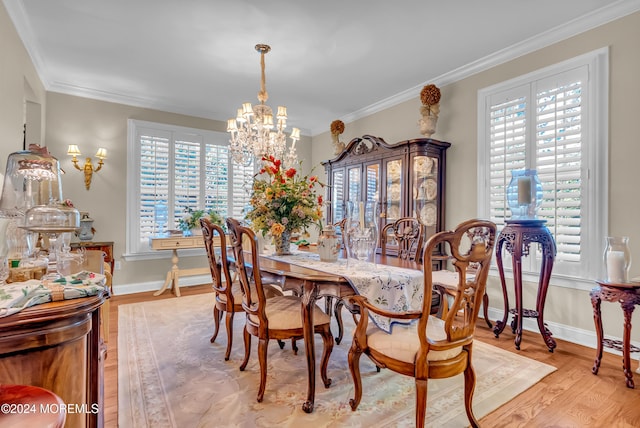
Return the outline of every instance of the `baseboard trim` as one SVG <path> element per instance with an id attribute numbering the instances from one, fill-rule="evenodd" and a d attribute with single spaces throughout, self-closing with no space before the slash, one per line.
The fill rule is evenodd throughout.
<path id="1" fill-rule="evenodd" d="M 552 333 L 554 338 L 563 340 L 580 345 L 591 348 L 595 350 L 597 341 L 595 330 L 587 330 L 548 321 L 544 321 L 548 328 Z M 539 333 L 538 325 L 535 319 L 531 318 L 524 318 L 523 323 L 523 329 L 525 330 Z M 488 314 L 492 323 L 503 317 L 505 311 L 489 307 Z M 612 354 L 621 356 L 622 352 L 609 348 L 605 347 L 604 351 Z M 508 324 L 504 331 L 509 335 L 512 333 Z M 620 338 L 607 335 L 608 338 L 615 340 L 623 340 Z M 638 342 L 632 341 L 632 345 L 640 347 Z M 638 366 L 635 373 L 640 373 L 640 366 Z M 511 318 L 507 321 L 510 322 Z"/>
<path id="2" fill-rule="evenodd" d="M 160 290 L 164 283 L 164 279 L 163 281 L 157 281 L 134 283 L 115 285 L 113 287 L 113 295 L 123 295 L 144 292 Z M 181 288 L 198 285 L 207 284 L 211 284 L 211 275 L 193 275 L 191 276 L 181 276 L 179 280 L 179 287 Z M 167 290 L 168 292 L 172 292 L 171 290 Z"/>

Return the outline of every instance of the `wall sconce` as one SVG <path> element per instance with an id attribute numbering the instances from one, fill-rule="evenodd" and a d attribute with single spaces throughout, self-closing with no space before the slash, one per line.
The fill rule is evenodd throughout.
<path id="1" fill-rule="evenodd" d="M 100 171 L 102 167 L 107 156 L 107 152 L 105 148 L 99 148 L 95 156 L 100 160 L 95 168 L 90 157 L 86 157 L 84 166 L 82 167 L 78 166 L 78 161 L 77 156 L 80 156 L 81 154 L 77 145 L 69 145 L 67 154 L 72 156 L 72 163 L 74 164 L 75 168 L 81 171 L 84 171 L 85 183 L 85 188 L 89 191 L 93 173 Z"/>

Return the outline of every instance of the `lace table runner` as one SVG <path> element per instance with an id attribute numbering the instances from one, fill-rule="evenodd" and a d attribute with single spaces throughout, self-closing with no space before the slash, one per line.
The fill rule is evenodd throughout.
<path id="1" fill-rule="evenodd" d="M 45 280 L 31 280 L 8 284 L 0 286 L 0 317 L 12 315 L 28 307 L 54 301 L 92 296 L 97 294 L 105 289 L 105 275 L 86 271 L 82 271 L 72 275 L 61 278 L 55 281 Z"/>
<path id="2" fill-rule="evenodd" d="M 357 293 L 363 296 L 376 305 L 387 310 L 399 312 L 422 310 L 423 298 L 423 271 L 380 264 L 363 263 L 354 268 L 352 263 L 349 267 L 346 259 L 339 259 L 335 262 L 323 262 L 319 260 L 319 255 L 315 253 L 296 251 L 291 255 L 284 256 L 268 255 L 262 255 L 271 259 L 283 261 L 291 264 L 345 277 Z M 394 323 L 407 323 L 407 321 L 391 319 L 371 313 L 370 319 L 382 330 L 390 333 Z"/>

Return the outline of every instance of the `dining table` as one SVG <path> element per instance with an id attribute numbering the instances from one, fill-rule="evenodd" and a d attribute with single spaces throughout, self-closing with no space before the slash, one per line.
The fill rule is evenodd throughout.
<path id="1" fill-rule="evenodd" d="M 316 370 L 314 333 L 313 326 L 313 306 L 319 298 L 326 296 L 343 299 L 356 294 L 364 295 L 373 301 L 384 301 L 387 309 L 401 311 L 422 309 L 424 276 L 421 264 L 391 256 L 376 255 L 375 263 L 357 264 L 342 258 L 335 262 L 321 262 L 314 251 L 295 251 L 290 255 L 260 254 L 259 261 L 262 278 L 281 284 L 284 291 L 291 290 L 295 294 L 301 296 L 301 308 L 303 320 L 303 333 L 308 373 L 307 397 L 302 406 L 303 411 L 310 413 L 314 410 Z M 387 319 L 373 319 L 377 326 L 389 331 L 392 323 Z M 383 291 L 390 294 L 381 299 L 374 296 Z M 326 387 L 331 386 L 329 381 Z"/>

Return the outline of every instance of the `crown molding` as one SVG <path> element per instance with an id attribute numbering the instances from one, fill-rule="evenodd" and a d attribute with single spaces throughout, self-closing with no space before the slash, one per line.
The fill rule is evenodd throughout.
<path id="1" fill-rule="evenodd" d="M 465 65 L 439 76 L 435 76 L 422 83 L 397 94 L 384 99 L 340 118 L 344 123 L 349 123 L 415 98 L 424 85 L 433 83 L 439 86 L 444 86 L 458 81 L 548 46 L 636 12 L 640 9 L 640 0 L 620 0 L 616 3 L 602 8 L 580 17 L 547 31 L 498 51 L 481 59 Z M 326 128 L 313 129 L 313 136 L 326 132 Z"/>

